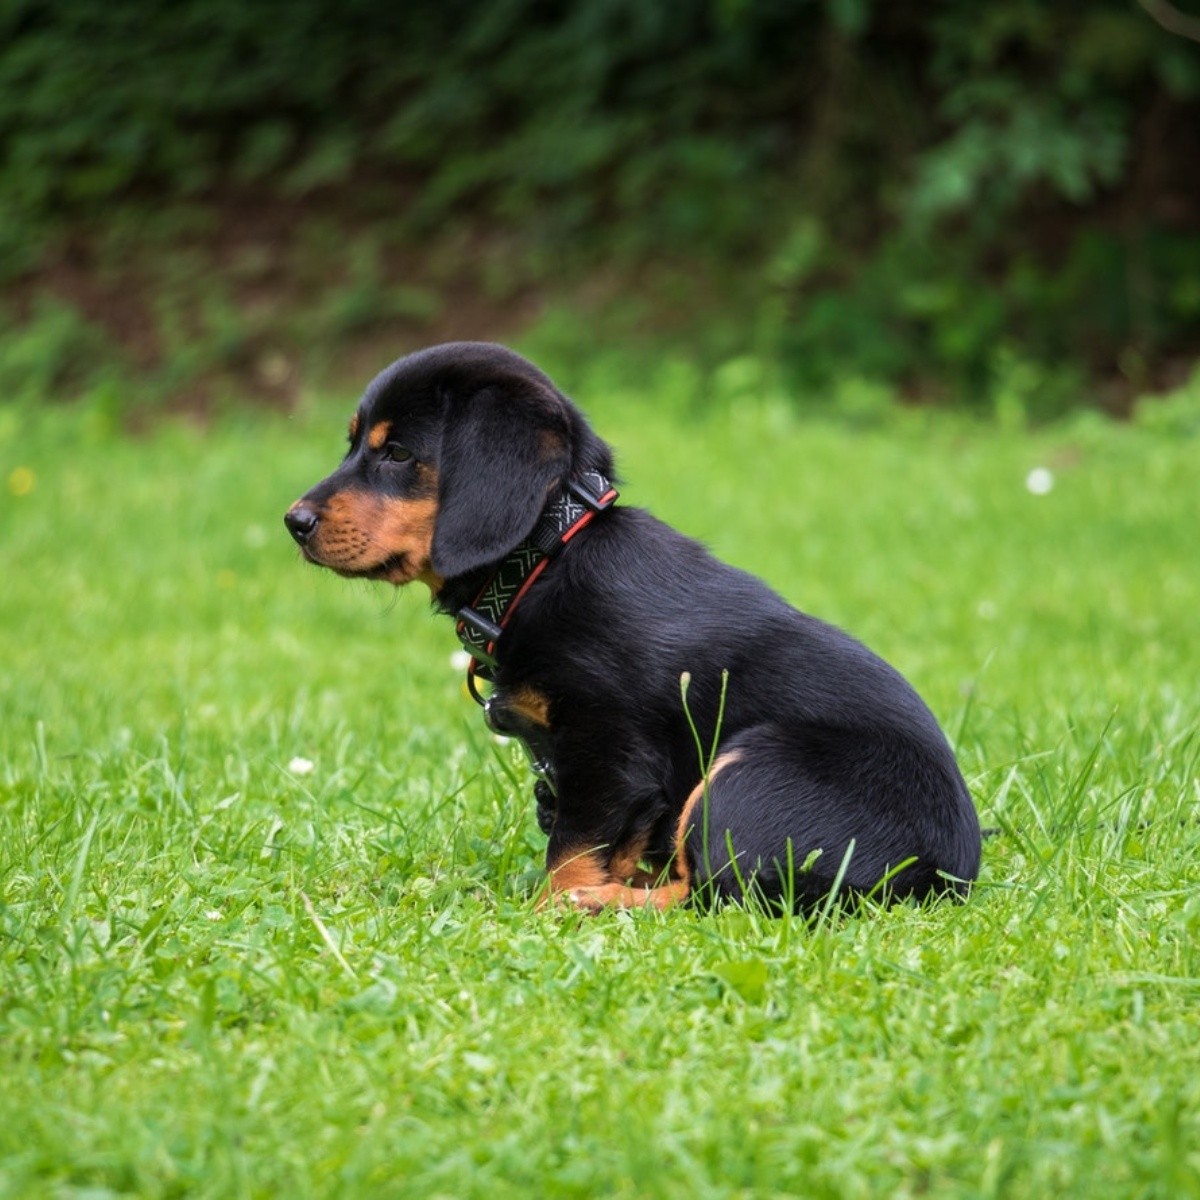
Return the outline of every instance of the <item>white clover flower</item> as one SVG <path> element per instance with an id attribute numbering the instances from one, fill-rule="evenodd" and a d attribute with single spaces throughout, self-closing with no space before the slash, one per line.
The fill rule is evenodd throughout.
<path id="1" fill-rule="evenodd" d="M 449 660 L 452 669 L 457 672 L 465 671 L 469 666 L 472 657 L 469 652 L 464 649 L 459 649 L 452 653 Z"/>
<path id="2" fill-rule="evenodd" d="M 315 765 L 313 761 L 301 756 L 296 756 L 289 761 L 287 769 L 293 774 L 299 776 L 306 776 L 312 773 L 315 769 Z"/>
<path id="3" fill-rule="evenodd" d="M 1026 490 L 1035 495 L 1046 495 L 1051 491 L 1054 485 L 1054 477 L 1050 470 L 1044 467 L 1035 467 L 1028 474 L 1025 481 Z"/>

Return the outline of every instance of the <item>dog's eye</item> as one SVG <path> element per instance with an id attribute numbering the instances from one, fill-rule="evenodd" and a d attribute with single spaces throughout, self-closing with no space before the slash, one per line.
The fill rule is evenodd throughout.
<path id="1" fill-rule="evenodd" d="M 390 442 L 385 445 L 383 452 L 383 458 L 387 461 L 395 462 L 399 463 L 408 461 L 413 457 L 412 452 L 406 447 L 398 443 Z"/>

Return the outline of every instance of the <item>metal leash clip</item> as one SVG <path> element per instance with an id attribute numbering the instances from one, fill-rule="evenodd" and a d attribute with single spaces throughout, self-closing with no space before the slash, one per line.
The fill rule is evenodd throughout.
<path id="1" fill-rule="evenodd" d="M 544 731 L 522 717 L 502 702 L 497 693 L 484 700 L 482 706 L 486 725 L 493 732 L 501 736 L 518 740 L 526 754 L 533 774 L 544 783 L 554 797 L 558 796 L 554 768 L 548 753 L 543 753 Z"/>

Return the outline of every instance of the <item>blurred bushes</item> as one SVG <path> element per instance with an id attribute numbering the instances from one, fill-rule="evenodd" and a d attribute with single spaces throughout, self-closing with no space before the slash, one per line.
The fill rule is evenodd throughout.
<path id="1" fill-rule="evenodd" d="M 1200 46 L 1166 32 L 1130 0 L 1055 5 L 1041 0 L 947 0 L 925 7 L 870 0 L 575 0 L 452 0 L 384 6 L 369 0 L 173 0 L 10 0 L 0 11 L 0 252 L 9 278 L 40 269 L 48 228 L 108 221 L 114 210 L 203 201 L 230 189 L 253 188 L 261 204 L 332 192 L 416 245 L 464 213 L 520 235 L 529 270 L 546 280 L 604 262 L 632 272 L 645 260 L 696 261 L 717 285 L 706 298 L 710 314 L 754 353 L 816 388 L 847 374 L 931 395 L 989 397 L 1046 415 L 1088 397 L 1082 379 L 1119 379 L 1134 392 L 1154 384 L 1174 359 L 1197 351 L 1200 305 Z M 338 305 L 339 320 L 362 321 L 360 297 Z"/>

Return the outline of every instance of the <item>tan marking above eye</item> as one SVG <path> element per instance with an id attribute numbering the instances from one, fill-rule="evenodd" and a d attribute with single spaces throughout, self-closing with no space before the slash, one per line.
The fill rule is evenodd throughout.
<path id="1" fill-rule="evenodd" d="M 386 443 L 390 435 L 391 423 L 383 420 L 371 427 L 368 436 L 368 444 L 372 450 L 380 450 Z"/>

